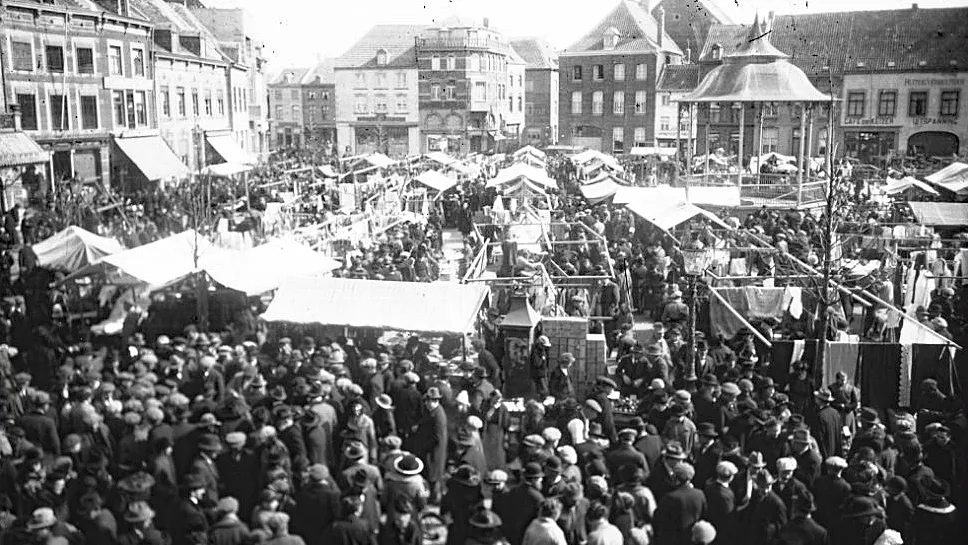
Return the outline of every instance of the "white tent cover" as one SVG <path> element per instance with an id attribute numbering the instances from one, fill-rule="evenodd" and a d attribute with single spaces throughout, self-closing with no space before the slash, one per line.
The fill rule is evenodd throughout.
<path id="1" fill-rule="evenodd" d="M 321 277 L 340 267 L 340 262 L 293 241 L 283 240 L 275 240 L 243 251 L 227 252 L 213 256 L 204 261 L 203 268 L 216 282 L 228 288 L 243 292 L 249 295 L 257 295 L 277 289 L 289 276 L 312 276 Z"/>
<path id="2" fill-rule="evenodd" d="M 736 186 L 698 186 L 682 188 L 664 185 L 653 187 L 634 187 L 620 186 L 613 199 L 614 204 L 628 204 L 634 202 L 652 202 L 663 203 L 670 206 L 683 202 L 704 206 L 737 206 L 741 205 L 740 188 Z"/>
<path id="3" fill-rule="evenodd" d="M 513 157 L 517 159 L 525 155 L 531 155 L 539 159 L 543 160 L 546 158 L 546 154 L 542 151 L 530 145 L 528 145 L 519 149 L 513 153 Z"/>
<path id="4" fill-rule="evenodd" d="M 449 165 L 457 161 L 457 160 L 440 151 L 434 151 L 429 153 L 425 154 L 425 157 L 430 160 L 445 166 Z"/>
<path id="5" fill-rule="evenodd" d="M 621 170 L 618 160 L 611 156 L 596 150 L 588 149 L 571 157 L 572 161 L 579 165 L 585 165 L 596 160 L 615 170 Z"/>
<path id="6" fill-rule="evenodd" d="M 897 194 L 913 188 L 919 189 L 934 195 L 939 195 L 938 191 L 927 184 L 911 176 L 907 176 L 902 179 L 889 179 L 883 189 L 889 195 Z"/>
<path id="7" fill-rule="evenodd" d="M 637 201 L 626 205 L 629 210 L 656 226 L 667 231 L 698 216 L 705 217 L 722 227 L 730 228 L 715 215 L 702 209 L 692 203 L 682 202 L 672 205 L 640 201 Z"/>
<path id="8" fill-rule="evenodd" d="M 630 155 L 637 156 L 651 156 L 672 157 L 677 153 L 678 149 L 674 147 L 633 147 L 630 151 Z"/>
<path id="9" fill-rule="evenodd" d="M 123 247 L 115 240 L 97 235 L 77 226 L 70 226 L 31 247 L 37 256 L 39 266 L 49 268 L 73 272 L 89 265 L 108 255 L 114 254 L 124 251 Z"/>
<path id="10" fill-rule="evenodd" d="M 614 181 L 609 176 L 605 176 L 602 180 L 587 184 L 581 186 L 580 190 L 584 198 L 593 204 L 597 203 L 616 194 L 621 186 Z"/>
<path id="11" fill-rule="evenodd" d="M 429 170 L 421 173 L 413 179 L 414 180 L 439 192 L 443 192 L 457 185 L 457 181 L 435 170 Z"/>
<path id="12" fill-rule="evenodd" d="M 391 159 L 385 155 L 378 153 L 373 153 L 366 156 L 365 160 L 372 165 L 381 168 L 386 168 L 396 163 Z"/>
<path id="13" fill-rule="evenodd" d="M 200 172 L 205 175 L 220 177 L 227 177 L 252 170 L 253 166 L 235 162 L 227 162 L 207 166 Z"/>
<path id="14" fill-rule="evenodd" d="M 368 327 L 391 330 L 451 334 L 463 334 L 473 330 L 480 308 L 488 294 L 488 288 L 484 285 L 443 282 L 425 283 L 305 277 L 301 276 L 288 278 L 281 286 L 263 317 L 267 322 L 284 322 L 306 324 L 318 324 L 351 327 Z"/>
<path id="15" fill-rule="evenodd" d="M 968 164 L 959 162 L 955 162 L 924 178 L 928 182 L 936 185 L 953 192 L 958 193 L 968 188 Z"/>
<path id="16" fill-rule="evenodd" d="M 539 168 L 521 163 L 515 163 L 514 165 L 500 170 L 496 176 L 487 182 L 486 187 L 496 187 L 510 183 L 520 178 L 525 178 L 534 183 L 549 188 L 557 188 L 557 182 L 547 174 L 544 169 Z"/>

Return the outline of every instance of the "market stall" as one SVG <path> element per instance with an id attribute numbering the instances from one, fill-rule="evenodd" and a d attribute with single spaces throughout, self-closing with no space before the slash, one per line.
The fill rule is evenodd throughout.
<path id="1" fill-rule="evenodd" d="M 97 235 L 77 226 L 70 226 L 47 239 L 31 246 L 37 257 L 37 266 L 53 269 L 73 272 L 88 266 L 106 256 L 122 252 L 123 248 L 116 240 Z"/>
<path id="2" fill-rule="evenodd" d="M 333 270 L 343 266 L 340 262 L 297 242 L 284 240 L 275 240 L 241 252 L 226 252 L 212 256 L 204 260 L 203 266 L 206 273 L 216 282 L 225 287 L 251 295 L 257 295 L 277 289 L 289 276 L 303 276 L 320 278 L 330 275 Z"/>

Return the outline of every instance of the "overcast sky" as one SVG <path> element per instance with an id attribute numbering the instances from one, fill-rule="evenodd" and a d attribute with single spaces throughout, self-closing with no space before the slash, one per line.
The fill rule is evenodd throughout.
<path id="1" fill-rule="evenodd" d="M 201 0 L 210 7 L 240 7 L 248 10 L 252 23 L 250 32 L 266 44 L 272 72 L 286 65 L 310 65 L 320 56 L 338 56 L 355 43 L 362 34 L 374 24 L 429 24 L 452 15 L 490 18 L 491 24 L 509 36 L 538 36 L 546 39 L 554 46 L 562 50 L 580 37 L 617 5 L 618 0 Z M 717 2 L 738 22 L 751 21 L 757 8 L 764 13 L 772 10 L 779 14 L 910 7 L 912 1 L 884 0 L 712 0 Z M 918 2 L 920 7 L 947 7 L 968 5 L 968 0 L 923 0 Z"/>

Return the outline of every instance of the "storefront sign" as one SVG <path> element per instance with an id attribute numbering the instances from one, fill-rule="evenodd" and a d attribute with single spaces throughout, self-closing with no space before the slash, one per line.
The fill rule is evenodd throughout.
<path id="1" fill-rule="evenodd" d="M 859 118 L 851 117 L 845 117 L 843 125 L 881 126 L 892 125 L 894 124 L 894 117 Z"/>
<path id="2" fill-rule="evenodd" d="M 964 86 L 966 80 L 957 78 L 947 79 L 937 79 L 932 78 L 928 79 L 905 79 L 905 86 L 922 87 L 959 87 Z"/>
<path id="3" fill-rule="evenodd" d="M 920 118 L 915 118 L 913 122 L 915 126 L 934 125 L 956 125 L 956 118 L 940 118 L 918 117 Z"/>
<path id="4" fill-rule="evenodd" d="M 356 118 L 357 122 L 381 122 L 406 122 L 406 117 L 392 117 L 381 114 L 374 116 L 362 116 Z"/>

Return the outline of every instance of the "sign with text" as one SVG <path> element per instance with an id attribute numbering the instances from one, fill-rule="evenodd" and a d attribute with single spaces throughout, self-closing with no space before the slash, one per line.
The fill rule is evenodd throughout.
<path id="1" fill-rule="evenodd" d="M 914 119 L 913 122 L 915 126 L 933 125 L 956 125 L 956 119 L 953 117 L 949 118 L 943 117 L 920 117 Z"/>
<path id="2" fill-rule="evenodd" d="M 883 126 L 894 125 L 894 117 L 885 116 L 885 117 L 864 118 L 854 117 L 845 117 L 843 125 L 862 125 L 866 126 L 870 125 L 877 126 Z"/>

